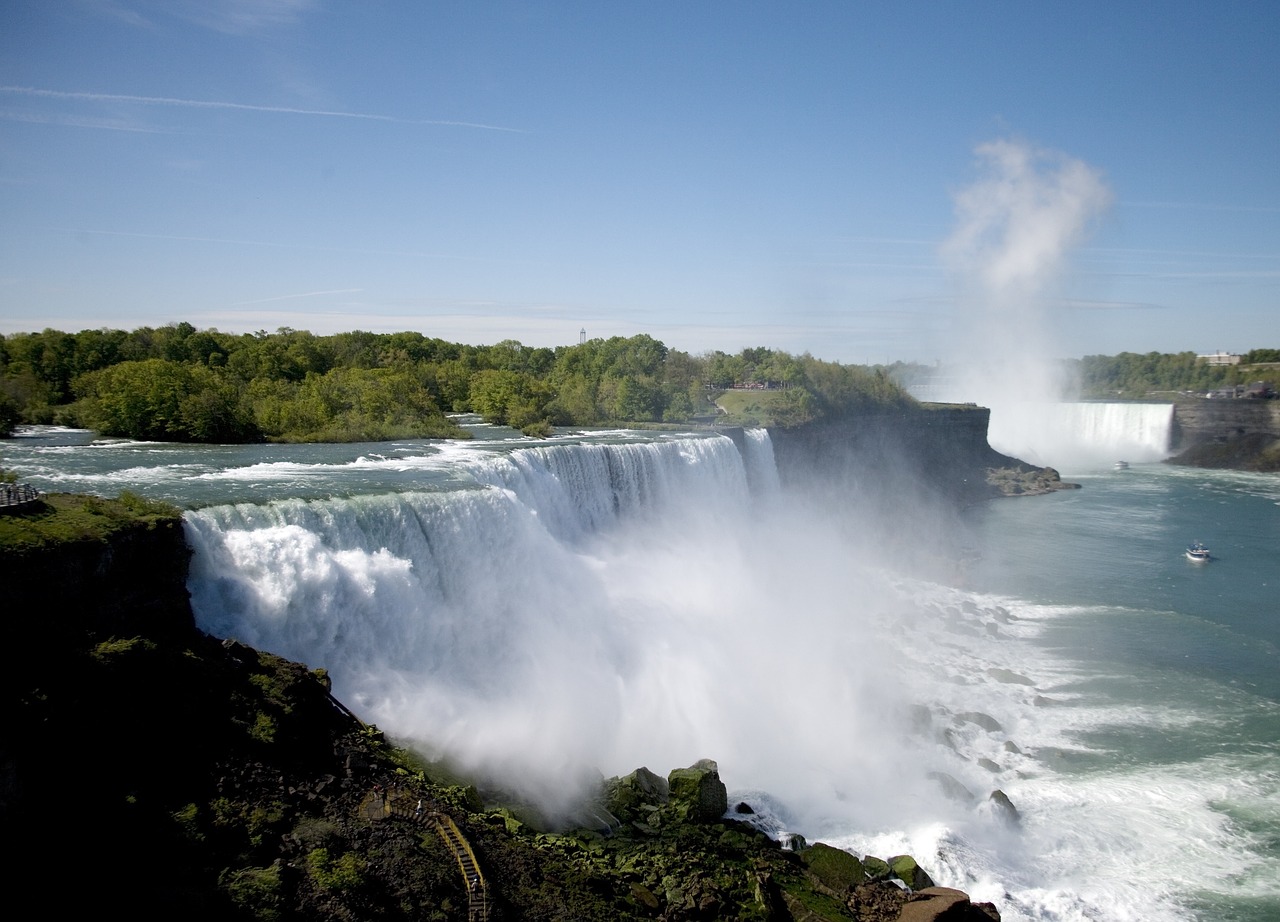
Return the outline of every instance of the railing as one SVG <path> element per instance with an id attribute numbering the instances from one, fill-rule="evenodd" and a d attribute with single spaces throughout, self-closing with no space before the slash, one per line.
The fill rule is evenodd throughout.
<path id="1" fill-rule="evenodd" d="M 37 502 L 41 499 L 42 494 L 34 487 L 28 484 L 0 483 L 0 512 L 14 511 Z"/>
<path id="2" fill-rule="evenodd" d="M 452 818 L 447 815 L 425 807 L 423 800 L 405 792 L 384 792 L 379 789 L 367 797 L 360 811 L 369 819 L 392 817 L 407 820 L 419 825 L 432 824 L 456 859 L 467 886 L 469 922 L 486 922 L 488 917 L 487 886 L 473 849 Z"/>

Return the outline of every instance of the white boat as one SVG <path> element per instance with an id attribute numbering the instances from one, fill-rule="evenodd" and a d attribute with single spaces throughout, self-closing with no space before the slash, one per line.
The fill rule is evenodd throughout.
<path id="1" fill-rule="evenodd" d="M 1211 556 L 1207 547 L 1202 542 L 1197 542 L 1187 547 L 1185 554 L 1188 559 L 1194 562 L 1206 562 L 1210 560 Z"/>
<path id="2" fill-rule="evenodd" d="M 1116 461 L 1114 466 L 1115 470 L 1125 470 L 1129 468 L 1129 463 L 1126 461 L 1120 460 Z"/>

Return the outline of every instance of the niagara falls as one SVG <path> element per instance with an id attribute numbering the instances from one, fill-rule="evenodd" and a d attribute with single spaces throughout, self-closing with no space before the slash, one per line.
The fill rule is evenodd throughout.
<path id="1" fill-rule="evenodd" d="M 21 459 L 46 488 L 137 489 L 183 504 L 193 557 L 189 587 L 199 627 L 329 671 L 337 697 L 395 738 L 553 816 L 569 816 L 602 777 L 715 758 L 734 801 L 750 802 L 773 836 L 795 833 L 862 853 L 913 853 L 939 881 L 1000 905 L 1003 919 L 1182 919 L 1192 906 L 1217 914 L 1275 905 L 1276 742 L 1280 737 L 1280 687 L 1275 680 L 1274 573 L 1265 560 L 1280 494 L 1268 476 L 1182 470 L 1155 463 L 1078 470 L 1083 489 L 974 506 L 948 526 L 954 579 L 925 579 L 893 534 L 931 516 L 916 495 L 895 497 L 896 522 L 880 520 L 853 498 L 795 487 L 779 476 L 768 433 L 581 431 L 538 442 L 472 418 L 473 441 L 206 449 L 48 433 L 18 440 Z M 1201 572 L 1181 558 L 1179 542 L 1192 530 L 1211 542 L 1221 561 Z M 991 800 L 1003 791 L 1016 817 Z"/>

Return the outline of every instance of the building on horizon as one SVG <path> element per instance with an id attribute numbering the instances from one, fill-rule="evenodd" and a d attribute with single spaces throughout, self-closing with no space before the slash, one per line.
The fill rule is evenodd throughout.
<path id="1" fill-rule="evenodd" d="M 1210 354 L 1197 355 L 1197 359 L 1211 366 L 1227 366 L 1238 365 L 1241 361 L 1243 357 L 1239 354 L 1233 354 L 1221 352 L 1217 352 Z"/>

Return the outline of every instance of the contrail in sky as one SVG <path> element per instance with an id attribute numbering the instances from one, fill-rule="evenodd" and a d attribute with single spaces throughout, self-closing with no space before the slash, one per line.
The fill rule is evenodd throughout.
<path id="1" fill-rule="evenodd" d="M 97 102 L 122 102 L 144 105 L 233 110 L 337 118 L 343 118 L 404 124 L 449 126 L 518 133 L 524 133 L 523 129 L 460 121 L 408 119 L 378 114 L 257 105 L 232 102 L 118 94 L 62 91 L 31 87 L 11 86 L 0 86 L 0 92 L 20 95 Z"/>

